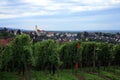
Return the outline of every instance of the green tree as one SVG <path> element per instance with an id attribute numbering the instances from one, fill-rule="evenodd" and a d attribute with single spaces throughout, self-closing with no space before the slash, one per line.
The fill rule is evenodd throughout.
<path id="1" fill-rule="evenodd" d="M 84 42 L 83 45 L 82 57 L 82 61 L 84 66 L 93 66 L 95 69 L 96 63 L 96 43 L 92 42 Z"/>
<path id="2" fill-rule="evenodd" d="M 1 73 L 2 65 L 3 65 L 2 62 L 2 46 L 0 44 L 0 79 L 3 79 L 3 74 Z"/>
<path id="3" fill-rule="evenodd" d="M 34 51 L 36 55 L 37 57 L 38 55 L 37 60 L 37 65 L 38 69 L 44 70 L 45 69 L 49 69 L 51 72 L 53 65 L 55 68 L 59 66 L 61 62 L 59 57 L 59 53 L 58 49 L 59 51 L 58 47 L 59 47 L 58 43 L 53 41 L 54 40 L 44 40 L 46 41 L 39 42 L 34 45 L 34 49 L 35 47 Z"/>
<path id="4" fill-rule="evenodd" d="M 114 47 L 115 56 L 114 54 L 115 57 L 114 60 L 115 65 L 120 66 L 120 44 L 116 45 Z"/>
<path id="5" fill-rule="evenodd" d="M 107 43 L 102 43 L 98 46 L 99 50 L 97 54 L 98 60 L 99 62 L 100 60 L 100 65 L 105 67 L 103 68 L 106 69 L 106 67 L 110 65 L 110 64 L 113 59 L 112 52 L 112 45 L 111 45 Z"/>
<path id="6" fill-rule="evenodd" d="M 26 73 L 26 79 L 31 80 L 29 79 L 30 75 L 29 77 L 30 67 L 32 65 L 34 65 L 34 60 L 35 62 L 33 53 L 32 49 L 32 47 L 31 43 L 32 43 L 30 38 L 29 35 L 25 34 L 20 34 L 22 35 L 18 35 L 13 41 L 12 44 L 12 48 L 13 54 L 12 54 L 14 61 L 14 68 L 16 68 L 16 71 L 21 72 L 23 72 L 23 75 L 25 71 Z"/>
<path id="7" fill-rule="evenodd" d="M 72 70 L 75 66 L 75 63 L 79 63 L 81 60 L 81 47 L 79 49 L 77 46 L 78 42 L 81 46 L 81 43 L 82 42 L 76 41 L 72 42 L 68 42 L 61 45 L 60 50 L 60 58 L 63 63 L 63 67 L 66 68 L 72 68 Z"/>
<path id="8" fill-rule="evenodd" d="M 6 71 L 12 71 L 13 67 L 11 64 L 12 64 L 13 57 L 12 54 L 12 48 L 10 44 L 8 44 L 4 49 L 1 54 L 2 58 L 2 68 Z"/>
<path id="9" fill-rule="evenodd" d="M 0 69 L 1 71 L 2 63 L 2 46 L 0 44 Z"/>

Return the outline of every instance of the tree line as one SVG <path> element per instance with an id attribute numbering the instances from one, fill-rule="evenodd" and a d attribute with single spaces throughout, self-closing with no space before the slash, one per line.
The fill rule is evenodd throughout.
<path id="1" fill-rule="evenodd" d="M 111 66 L 120 66 L 120 44 L 103 43 L 97 42 L 87 42 L 75 41 L 63 43 L 61 44 L 57 41 L 52 40 L 48 40 L 42 41 L 35 43 L 30 39 L 29 35 L 25 34 L 20 34 L 22 35 L 19 35 L 9 44 L 4 48 L 3 49 L 1 45 L 0 48 L 0 71 L 15 71 L 21 74 L 29 73 L 30 70 L 46 70 L 54 74 L 56 70 L 63 69 L 73 69 L 75 68 L 75 64 L 78 64 L 79 68 L 81 69 L 85 67 L 91 67 L 100 69 L 100 68 L 102 65 L 105 69 L 110 67 Z"/>

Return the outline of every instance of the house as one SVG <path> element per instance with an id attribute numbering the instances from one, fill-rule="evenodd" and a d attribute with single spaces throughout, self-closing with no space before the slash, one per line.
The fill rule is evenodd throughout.
<path id="1" fill-rule="evenodd" d="M 49 37 L 53 37 L 54 36 L 54 32 L 48 32 L 46 36 Z"/>

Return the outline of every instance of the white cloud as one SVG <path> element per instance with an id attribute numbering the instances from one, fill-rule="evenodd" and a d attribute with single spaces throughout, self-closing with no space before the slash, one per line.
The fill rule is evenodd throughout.
<path id="1" fill-rule="evenodd" d="M 73 12 L 85 11 L 92 10 L 98 10 L 110 8 L 118 6 L 119 3 L 120 5 L 120 0 L 72 0 L 72 1 L 77 3 L 82 5 L 79 5 L 71 7 L 70 11 L 71 10 Z M 83 5 L 85 6 L 80 6 Z"/>
<path id="2" fill-rule="evenodd" d="M 47 11 L 39 11 L 37 12 L 27 12 L 16 14 L 0 14 L 0 18 L 3 19 L 11 18 L 22 17 L 33 16 L 42 15 L 40 16 L 45 15 L 53 15 L 57 13 L 55 12 L 50 13 Z"/>
<path id="3" fill-rule="evenodd" d="M 112 6 L 107 7 L 109 6 L 83 6 L 85 7 L 81 6 L 74 6 L 70 8 L 70 11 L 73 12 L 85 11 L 98 10 L 110 8 Z"/>
<path id="4" fill-rule="evenodd" d="M 52 0 L 20 0 L 23 2 L 28 3 L 33 5 L 37 5 L 42 6 L 48 5 L 52 3 Z"/>
<path id="5" fill-rule="evenodd" d="M 12 15 L 0 14 L 0 19 L 12 18 L 18 17 L 16 15 Z"/>
<path id="6" fill-rule="evenodd" d="M 111 5 L 112 4 L 116 4 L 120 3 L 120 0 L 73 0 L 71 1 L 75 2 L 87 5 L 99 5 L 97 6 L 107 4 Z"/>
<path id="7" fill-rule="evenodd" d="M 59 14 L 63 14 L 65 10 L 67 13 L 78 12 L 82 11 L 97 10 L 106 9 L 118 6 L 120 4 L 120 0 L 69 0 L 65 2 L 63 1 L 59 2 L 56 0 L 21 0 L 18 2 L 16 2 L 20 5 L 14 5 L 17 3 L 11 3 L 11 5 L 7 5 L 10 3 L 8 0 L 2 0 L 0 3 L 0 19 L 6 18 L 10 18 L 21 17 L 28 16 L 43 15 L 50 15 Z"/>

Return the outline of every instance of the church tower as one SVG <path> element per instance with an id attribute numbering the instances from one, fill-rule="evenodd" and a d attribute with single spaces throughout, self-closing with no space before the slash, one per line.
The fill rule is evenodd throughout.
<path id="1" fill-rule="evenodd" d="M 36 32 L 39 37 L 40 35 L 39 30 L 37 28 L 37 24 L 35 27 L 35 32 Z"/>

